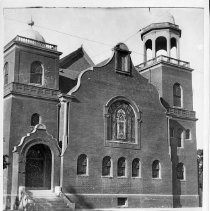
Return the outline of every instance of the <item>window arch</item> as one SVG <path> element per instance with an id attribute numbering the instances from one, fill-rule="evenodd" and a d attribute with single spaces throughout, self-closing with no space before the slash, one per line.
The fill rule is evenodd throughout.
<path id="1" fill-rule="evenodd" d="M 87 156 L 88 155 L 83 154 L 79 155 L 79 156 L 77 160 L 77 175 L 87 175 L 87 165 L 88 163 Z"/>
<path id="2" fill-rule="evenodd" d="M 189 129 L 188 128 L 185 132 L 185 137 L 187 140 L 191 139 L 191 133 Z"/>
<path id="3" fill-rule="evenodd" d="M 30 77 L 30 83 L 39 84 L 41 85 L 42 84 L 43 70 L 43 66 L 41 62 L 37 61 L 36 61 L 31 64 Z"/>
<path id="4" fill-rule="evenodd" d="M 121 177 L 126 176 L 126 161 L 124 157 L 122 157 L 118 159 L 117 174 L 117 176 Z"/>
<path id="5" fill-rule="evenodd" d="M 132 177 L 141 177 L 140 170 L 141 172 L 141 164 L 139 159 L 137 158 L 135 158 L 132 163 Z"/>
<path id="6" fill-rule="evenodd" d="M 152 178 L 160 178 L 160 162 L 157 160 L 155 160 L 152 164 Z"/>
<path id="7" fill-rule="evenodd" d="M 8 84 L 8 77 L 9 65 L 7 61 L 4 66 L 4 85 Z"/>
<path id="8" fill-rule="evenodd" d="M 173 87 L 173 105 L 177 107 L 182 107 L 182 89 L 180 84 L 176 83 L 175 83 Z"/>
<path id="9" fill-rule="evenodd" d="M 109 108 L 108 112 L 110 116 L 109 128 L 110 130 L 110 139 L 119 141 L 135 143 L 135 115 L 133 109 L 129 103 L 123 100 L 118 100 L 111 104 L 111 105 Z"/>
<path id="10" fill-rule="evenodd" d="M 111 157 L 107 156 L 103 158 L 102 163 L 102 176 L 111 176 L 112 172 L 111 171 L 112 166 Z"/>
<path id="11" fill-rule="evenodd" d="M 184 180 L 185 178 L 184 168 L 184 164 L 182 163 L 178 163 L 176 167 L 177 171 L 177 179 Z"/>
<path id="12" fill-rule="evenodd" d="M 38 113 L 34 113 L 31 117 L 31 126 L 35 126 L 40 123 L 40 115 Z"/>

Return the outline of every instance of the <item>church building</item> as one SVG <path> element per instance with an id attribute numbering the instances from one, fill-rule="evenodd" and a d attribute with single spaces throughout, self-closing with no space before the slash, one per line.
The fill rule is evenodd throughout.
<path id="1" fill-rule="evenodd" d="M 143 42 L 143 50 L 144 59 L 143 63 L 136 66 L 132 63 L 131 52 L 124 43 L 118 43 L 113 49 L 113 56 L 97 65 L 95 65 L 82 46 L 78 49 L 64 57 L 60 58 L 62 53 L 57 50 L 57 46 L 46 42 L 42 35 L 32 28 L 19 34 L 4 47 L 4 155 L 8 156 L 7 160 L 9 164 L 4 170 L 4 208 L 14 210 L 21 206 L 33 206 L 38 208 L 33 210 L 66 210 L 112 208 L 189 207 L 199 207 L 198 192 L 196 131 L 196 116 L 193 110 L 192 79 L 193 70 L 188 62 L 180 60 L 180 47 L 181 29 L 175 23 L 173 16 L 169 16 L 164 20 L 160 20 L 149 25 L 141 30 L 139 42 Z"/>

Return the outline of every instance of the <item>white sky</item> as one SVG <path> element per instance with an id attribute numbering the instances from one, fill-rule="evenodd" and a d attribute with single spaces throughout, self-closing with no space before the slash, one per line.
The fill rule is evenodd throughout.
<path id="1" fill-rule="evenodd" d="M 168 11 L 175 17 L 175 23 L 179 26 L 182 31 L 182 36 L 180 40 L 180 59 L 186 61 L 190 62 L 191 68 L 194 68 L 193 77 L 194 110 L 198 119 L 197 124 L 197 138 L 198 148 L 203 148 L 203 135 L 202 131 L 204 118 L 203 115 L 203 87 L 204 67 L 203 63 L 204 51 L 204 26 L 203 9 L 183 8 L 166 8 L 162 9 L 152 8 L 150 14 L 148 8 L 117 8 L 113 9 L 97 8 L 52 8 L 24 9 L 4 9 L 4 45 L 12 39 L 19 33 L 28 29 L 30 27 L 25 23 L 30 20 L 32 15 L 35 24 L 42 27 L 32 27 L 39 32 L 44 37 L 46 42 L 58 45 L 58 50 L 64 53 L 62 57 L 75 50 L 83 44 L 85 50 L 94 62 L 96 64 L 105 59 L 111 55 L 111 48 L 119 42 L 123 42 L 130 36 L 136 34 L 129 39 L 126 43 L 130 51 L 133 51 L 132 58 L 134 65 L 140 64 L 143 60 L 143 49 L 140 35 L 135 33 L 141 28 L 146 26 L 151 23 L 152 14 L 163 14 L 164 11 Z M 101 42 L 109 44 L 108 46 L 73 37 L 56 32 L 58 31 Z M 45 28 L 55 29 L 55 31 L 44 29 Z"/>

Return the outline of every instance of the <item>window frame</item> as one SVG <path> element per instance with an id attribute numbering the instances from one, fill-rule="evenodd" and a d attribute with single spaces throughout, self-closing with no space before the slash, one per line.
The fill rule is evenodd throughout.
<path id="1" fill-rule="evenodd" d="M 104 117 L 104 146 L 114 147 L 119 148 L 123 148 L 140 149 L 141 147 L 141 139 L 140 141 L 141 135 L 140 136 L 141 131 L 141 126 L 142 122 L 141 117 L 141 112 L 135 102 L 131 101 L 128 99 L 122 96 L 118 96 L 109 100 L 104 107 L 103 113 Z M 110 131 L 111 129 L 111 116 L 109 112 L 109 109 L 112 104 L 117 102 L 118 101 L 124 101 L 129 104 L 129 105 L 132 109 L 134 114 L 134 142 L 127 142 L 119 140 L 113 140 L 111 136 L 112 136 Z"/>
<path id="2" fill-rule="evenodd" d="M 41 123 L 41 118 L 40 114 L 37 113 L 33 113 L 31 116 L 31 119 L 30 125 L 31 127 L 35 127 L 37 125 Z M 32 118 L 36 118 L 35 117 L 38 117 L 38 123 L 36 124 L 32 124 L 32 120 L 34 123 L 34 120 Z M 37 116 L 35 116 L 35 115 L 36 115 Z"/>
<path id="3" fill-rule="evenodd" d="M 188 128 L 185 132 L 185 139 L 187 140 L 191 140 L 192 139 L 191 134 L 191 130 L 189 129 Z M 187 131 L 189 131 L 189 138 L 187 138 Z"/>
<path id="4" fill-rule="evenodd" d="M 4 67 L 4 85 L 7 85 L 9 82 L 9 63 L 7 62 L 5 62 Z"/>
<path id="5" fill-rule="evenodd" d="M 109 178 L 113 177 L 113 162 L 111 157 L 109 156 L 105 156 L 104 158 L 103 156 L 102 162 L 102 176 L 101 177 Z M 104 160 L 105 158 L 109 158 L 110 163 L 109 174 L 110 175 L 103 175 L 103 169 L 104 165 L 103 164 L 104 164 Z"/>
<path id="6" fill-rule="evenodd" d="M 34 61 L 31 63 L 30 70 L 30 76 L 29 81 L 30 81 L 29 83 L 33 85 L 39 86 L 43 86 L 44 84 L 44 64 L 43 66 L 42 62 L 38 61 Z M 41 73 L 32 73 L 33 68 L 34 70 L 33 65 L 34 65 L 36 64 L 39 64 L 41 68 Z M 40 78 L 40 83 L 34 82 L 33 83 L 32 78 L 34 81 L 34 77 L 36 77 L 39 76 Z M 37 65 L 36 70 L 38 66 L 39 65 Z"/>
<path id="7" fill-rule="evenodd" d="M 131 172 L 132 170 L 131 174 L 131 177 L 134 178 L 141 178 L 141 163 L 139 158 L 134 158 L 132 161 L 132 167 Z M 139 167 L 138 170 L 138 176 L 133 176 L 133 164 L 135 160 L 138 160 Z"/>
<path id="8" fill-rule="evenodd" d="M 182 181 L 186 181 L 186 171 L 184 163 L 180 162 L 178 164 L 177 162 L 176 169 L 176 176 L 177 180 Z M 178 165 L 181 164 L 182 164 L 182 169 L 183 169 L 182 173 L 183 177 L 182 179 L 178 178 Z"/>
<path id="9" fill-rule="evenodd" d="M 182 86 L 178 83 L 175 83 L 173 86 L 173 107 L 179 108 L 183 108 L 183 90 Z M 177 86 L 180 90 L 180 95 L 178 95 L 176 94 L 177 90 L 176 92 L 176 88 Z M 178 98 L 180 102 L 179 104 L 181 105 L 175 105 L 175 103 Z"/>
<path id="10" fill-rule="evenodd" d="M 152 163 L 152 179 L 162 179 L 161 172 L 161 164 L 159 160 L 154 160 Z M 158 162 L 158 177 L 155 177 L 153 176 L 154 168 L 153 166 L 155 162 Z"/>
<path id="11" fill-rule="evenodd" d="M 89 176 L 89 167 L 88 156 L 87 155 L 83 153 L 84 154 L 80 154 L 77 158 L 77 170 L 76 173 L 77 171 L 77 176 Z M 80 173 L 78 172 L 79 168 L 78 170 L 79 166 L 79 159 L 81 156 L 85 156 L 86 162 L 85 173 Z"/>
<path id="12" fill-rule="evenodd" d="M 117 162 L 117 178 L 127 178 L 127 161 L 125 157 L 120 157 Z M 119 175 L 119 166 L 122 170 L 123 167 L 124 171 L 124 175 L 120 176 L 122 175 Z M 120 166 L 119 165 L 120 160 L 121 160 L 124 159 L 124 167 Z"/>

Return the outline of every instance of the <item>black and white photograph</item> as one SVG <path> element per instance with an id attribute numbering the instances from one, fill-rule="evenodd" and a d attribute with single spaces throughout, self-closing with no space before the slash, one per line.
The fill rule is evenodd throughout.
<path id="1" fill-rule="evenodd" d="M 155 210 L 164 211 L 168 210 L 203 211 L 208 205 L 208 191 L 204 194 L 205 188 L 208 189 L 208 156 L 205 170 L 203 168 L 203 157 L 208 155 L 209 139 L 209 113 L 206 107 L 209 98 L 206 69 L 205 52 L 207 48 L 205 38 L 205 6 L 196 7 L 156 6 L 104 6 L 64 7 L 54 6 L 42 7 L 35 4 L 33 8 L 28 6 L 3 7 L 2 89 L 3 153 L 3 164 L 2 177 L 3 183 L 2 198 L 3 210 L 35 211 L 132 210 Z"/>

